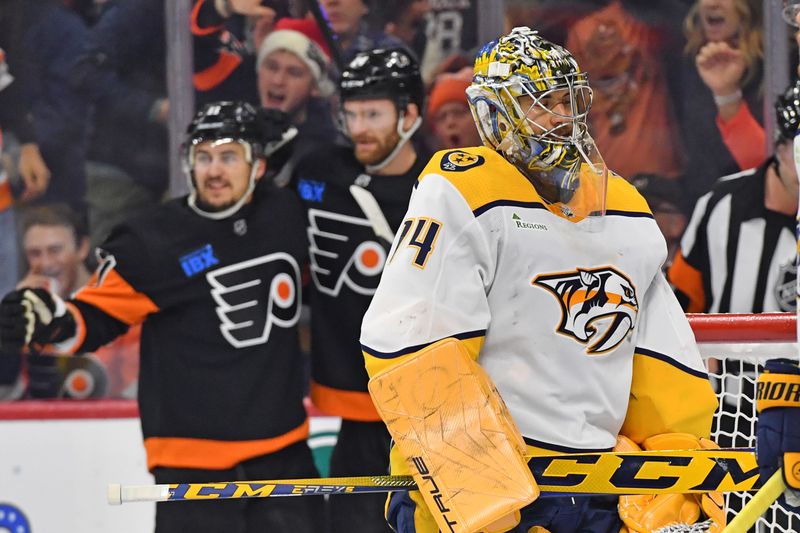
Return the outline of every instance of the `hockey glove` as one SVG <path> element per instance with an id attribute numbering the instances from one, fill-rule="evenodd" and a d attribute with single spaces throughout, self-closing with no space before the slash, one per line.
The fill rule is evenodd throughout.
<path id="1" fill-rule="evenodd" d="M 38 288 L 13 291 L 6 295 L 0 303 L 0 345 L 4 351 L 17 351 L 29 346 L 33 343 L 44 344 L 56 343 L 68 339 L 76 333 L 76 325 L 72 314 L 68 312 L 64 303 L 58 296 L 54 295 L 43 289 Z"/>
<path id="2" fill-rule="evenodd" d="M 757 457 L 761 478 L 767 480 L 781 465 L 787 489 L 782 497 L 787 505 L 800 513 L 800 369 L 797 363 L 783 358 L 767 361 L 764 373 L 759 376 L 756 396 L 757 400 L 756 404 L 759 415 L 757 423 Z"/>
<path id="3" fill-rule="evenodd" d="M 700 521 L 709 521 L 708 532 L 719 533 L 725 528 L 726 520 L 722 493 L 712 493 L 698 494 L 672 494 L 621 496 L 619 500 L 619 515 L 630 533 L 648 533 L 665 527 L 671 524 L 694 524 Z M 645 440 L 642 446 L 645 450 L 715 448 L 720 448 L 712 441 L 682 433 L 667 433 L 653 436 Z M 615 451 L 637 451 L 641 449 L 637 444 L 626 437 L 619 436 Z"/>

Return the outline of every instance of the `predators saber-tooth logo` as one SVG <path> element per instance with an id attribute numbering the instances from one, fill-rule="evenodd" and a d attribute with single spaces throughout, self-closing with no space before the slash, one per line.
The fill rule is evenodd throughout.
<path id="1" fill-rule="evenodd" d="M 206 274 L 206 278 L 211 287 L 211 294 L 217 305 L 216 312 L 220 320 L 220 330 L 225 339 L 235 348 L 242 348 L 267 343 L 273 326 L 287 328 L 294 326 L 298 321 L 300 313 L 299 297 L 300 277 L 300 269 L 295 259 L 287 253 L 280 252 L 266 255 L 214 270 Z"/>
<path id="2" fill-rule="evenodd" d="M 591 355 L 601 354 L 612 350 L 622 342 L 635 325 L 639 307 L 634 286 L 627 276 L 612 267 L 603 267 L 594 269 L 585 269 L 579 268 L 571 272 L 539 275 L 531 281 L 533 285 L 537 285 L 547 290 L 555 296 L 561 306 L 562 316 L 557 332 L 569 336 L 588 346 L 586 352 Z"/>
<path id="3" fill-rule="evenodd" d="M 345 285 L 358 294 L 369 295 L 374 294 L 387 257 L 387 249 L 377 241 L 372 225 L 369 220 L 311 208 L 308 212 L 309 226 L 307 230 L 310 245 L 311 275 L 316 288 L 322 293 L 336 297 Z"/>

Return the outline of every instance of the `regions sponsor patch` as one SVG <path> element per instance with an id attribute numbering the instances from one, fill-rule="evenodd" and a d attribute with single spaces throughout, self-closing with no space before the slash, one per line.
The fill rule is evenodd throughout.
<path id="1" fill-rule="evenodd" d="M 441 169 L 445 171 L 464 171 L 481 165 L 486 161 L 482 156 L 471 154 L 461 150 L 454 150 L 446 153 L 443 157 L 440 164 Z"/>
<path id="2" fill-rule="evenodd" d="M 517 213 L 513 213 L 512 220 L 514 227 L 518 229 L 529 230 L 544 231 L 548 231 L 548 227 L 544 224 L 538 223 L 534 223 L 523 220 Z"/>

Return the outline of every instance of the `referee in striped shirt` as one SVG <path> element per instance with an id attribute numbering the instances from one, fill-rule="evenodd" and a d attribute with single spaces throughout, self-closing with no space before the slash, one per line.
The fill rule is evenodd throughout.
<path id="1" fill-rule="evenodd" d="M 795 311 L 796 250 L 795 219 L 798 208 L 798 176 L 793 157 L 793 140 L 800 121 L 800 81 L 792 84 L 775 101 L 777 120 L 775 135 L 774 154 L 757 167 L 720 178 L 710 191 L 699 199 L 681 241 L 679 249 L 667 275 L 685 312 L 710 313 L 750 313 Z M 721 389 L 724 400 L 714 428 L 717 443 L 724 447 L 751 447 L 755 429 L 755 420 L 740 419 L 739 413 L 756 413 L 754 404 L 756 371 L 753 365 L 727 361 L 724 380 L 712 380 L 716 388 Z M 709 360 L 712 372 L 717 361 Z"/>
<path id="2" fill-rule="evenodd" d="M 800 120 L 800 82 L 794 82 L 777 98 L 775 104 L 777 119 L 773 155 L 757 167 L 720 178 L 709 192 L 699 199 L 681 241 L 679 249 L 667 275 L 684 310 L 690 312 L 737 313 L 786 312 L 796 310 L 795 290 L 797 241 L 795 235 L 795 219 L 798 209 L 798 175 L 793 156 L 793 142 Z M 739 417 L 740 413 L 755 413 L 755 389 L 756 373 L 753 365 L 727 361 L 723 379 L 711 381 L 723 397 L 721 409 L 714 421 L 715 441 L 722 447 L 751 447 L 757 431 L 755 419 Z M 775 470 L 764 464 L 780 450 L 794 451 L 796 435 L 784 419 L 794 421 L 798 416 L 773 409 L 758 430 L 759 463 L 764 474 Z M 766 368 L 793 375 L 786 368 L 797 368 L 784 365 L 771 368 L 772 360 Z M 786 525 L 787 517 L 778 514 L 779 525 Z M 732 501 L 729 507 L 738 509 L 741 503 Z M 709 368 L 713 371 L 716 360 L 709 360 Z"/>
<path id="3" fill-rule="evenodd" d="M 777 125 L 775 135 L 775 154 L 755 168 L 720 178 L 711 190 L 699 199 L 681 241 L 679 250 L 668 272 L 668 279 L 673 285 L 678 298 L 686 312 L 749 313 L 795 311 L 796 248 L 795 219 L 798 208 L 798 179 L 793 157 L 793 138 L 797 131 L 800 114 L 800 81 L 792 84 L 776 100 Z"/>

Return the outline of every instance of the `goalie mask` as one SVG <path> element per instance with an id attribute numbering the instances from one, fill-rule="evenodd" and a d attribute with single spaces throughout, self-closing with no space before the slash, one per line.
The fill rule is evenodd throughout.
<path id="1" fill-rule="evenodd" d="M 297 129 L 291 125 L 287 115 L 277 110 L 256 109 L 248 103 L 224 101 L 206 104 L 195 116 L 187 130 L 187 140 L 184 146 L 183 164 L 190 190 L 188 204 L 199 215 L 213 219 L 224 219 L 238 212 L 251 196 L 256 186 L 259 158 L 267 158 L 289 142 L 297 135 Z M 247 190 L 233 205 L 219 211 L 210 210 L 198 204 L 198 195 L 193 172 L 197 146 L 205 142 L 210 142 L 214 145 L 236 142 L 244 148 L 245 160 L 251 166 Z"/>
<path id="2" fill-rule="evenodd" d="M 563 215 L 575 221 L 591 215 L 603 214 L 605 206 L 605 185 L 607 170 L 597 149 L 587 130 L 587 114 L 592 102 L 592 94 L 587 77 L 569 51 L 548 41 L 526 27 L 516 27 L 507 35 L 485 45 L 476 57 L 472 84 L 467 90 L 469 104 L 484 144 L 499 152 L 532 182 L 541 196 L 552 204 L 557 204 Z"/>

